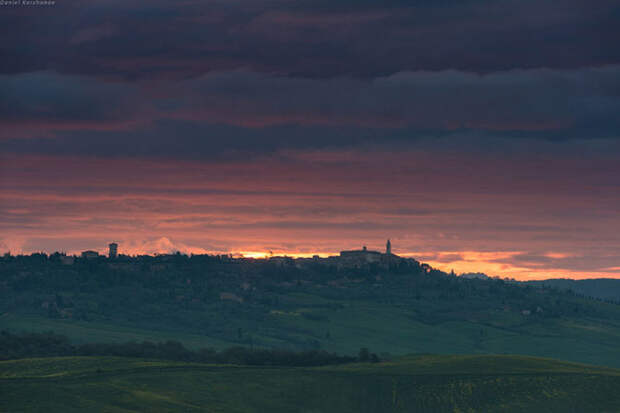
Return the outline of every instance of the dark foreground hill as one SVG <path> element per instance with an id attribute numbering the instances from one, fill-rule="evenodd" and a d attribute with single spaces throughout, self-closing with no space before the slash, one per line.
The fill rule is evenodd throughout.
<path id="1" fill-rule="evenodd" d="M 0 329 L 14 332 L 51 331 L 65 335 L 75 344 L 137 341 L 178 341 L 193 349 L 209 347 L 221 349 L 237 346 L 302 350 L 324 350 L 344 355 L 354 355 L 365 346 L 378 354 L 438 353 L 443 354 L 523 354 L 620 367 L 620 305 L 588 298 L 568 290 L 488 279 L 465 279 L 435 270 L 414 260 L 401 260 L 393 264 L 341 265 L 312 260 L 250 260 L 205 256 L 174 256 L 77 259 L 69 266 L 58 256 L 36 255 L 0 258 Z"/>
<path id="2" fill-rule="evenodd" d="M 301 412 L 345 413 L 384 412 L 590 412 L 620 412 L 620 371 L 545 359 L 516 356 L 410 356 L 393 362 L 308 368 L 260 367 L 197 364 L 108 357 L 80 357 L 29 359 L 0 362 L 0 411 L 14 412 L 87 411 L 126 412 L 136 411 L 163 412 Z"/>

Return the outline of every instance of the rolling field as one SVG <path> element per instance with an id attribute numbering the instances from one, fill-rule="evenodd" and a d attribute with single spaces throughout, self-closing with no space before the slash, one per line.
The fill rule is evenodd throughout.
<path id="1" fill-rule="evenodd" d="M 143 411 L 274 412 L 434 412 L 542 411 L 553 412 L 620 411 L 620 370 L 521 356 L 442 356 L 420 355 L 404 357 L 395 361 L 376 364 L 355 364 L 314 368 L 252 367 L 244 366 L 195 364 L 106 357 L 80 357 L 29 359 L 0 362 L 0 412 L 96 411 L 117 412 Z"/>
<path id="2" fill-rule="evenodd" d="M 620 324 L 615 320 L 604 320 L 577 318 L 529 320 L 525 317 L 501 312 L 490 312 L 489 320 L 466 320 L 426 323 L 414 318 L 409 309 L 361 301 L 347 303 L 344 308 L 337 310 L 316 309 L 300 298 L 297 308 L 291 311 L 272 314 L 260 324 L 243 325 L 243 330 L 252 332 L 253 345 L 257 347 L 298 349 L 311 342 L 325 350 L 342 354 L 356 354 L 360 347 L 367 347 L 377 353 L 404 354 L 415 353 L 464 354 L 525 354 L 533 356 L 554 358 L 592 364 L 620 367 Z M 52 319 L 34 315 L 7 314 L 0 315 L 0 328 L 18 332 L 40 332 L 51 331 L 65 335 L 78 344 L 97 342 L 114 343 L 177 340 L 192 350 L 207 347 L 222 349 L 237 345 L 249 346 L 248 342 L 242 342 L 166 328 L 150 329 L 144 327 L 92 321 L 88 322 L 65 319 Z M 304 317 L 303 313 L 316 315 L 315 319 Z M 319 301 L 320 297 L 304 297 L 305 300 L 315 299 Z"/>

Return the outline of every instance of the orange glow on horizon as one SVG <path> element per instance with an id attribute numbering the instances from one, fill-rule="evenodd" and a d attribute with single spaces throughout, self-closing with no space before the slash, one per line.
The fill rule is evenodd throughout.
<path id="1" fill-rule="evenodd" d="M 279 257 L 302 258 L 311 258 L 315 256 L 318 256 L 322 258 L 339 255 L 339 253 L 311 253 L 295 251 L 266 251 L 268 252 L 260 251 L 239 251 L 230 253 L 235 257 L 250 258 L 260 259 L 264 259 L 272 257 Z"/>
<path id="2" fill-rule="evenodd" d="M 483 273 L 491 277 L 510 278 L 521 281 L 557 278 L 585 279 L 592 278 L 620 278 L 620 267 L 608 267 L 593 271 L 577 271 L 554 267 L 538 268 L 530 262 L 528 266 L 516 265 L 508 261 L 524 252 L 517 251 L 424 251 L 399 253 L 397 250 L 396 255 L 406 258 L 412 258 L 447 273 L 453 271 L 457 274 L 472 273 Z M 140 250 L 135 247 L 119 248 L 119 253 L 132 256 L 145 255 L 172 254 L 178 251 L 188 255 L 199 255 L 203 254 L 216 255 L 231 255 L 235 258 L 266 259 L 273 257 L 310 258 L 317 256 L 324 258 L 332 256 L 338 256 L 340 252 L 313 252 L 294 250 L 279 250 L 262 251 L 258 249 L 243 249 L 227 251 L 206 250 L 202 248 L 190 247 L 177 243 L 173 244 L 170 240 L 165 237 L 153 242 L 160 250 Z M 573 254 L 552 252 L 541 255 L 559 259 L 573 256 Z M 103 255 L 107 255 L 107 248 L 93 249 Z M 69 255 L 80 255 L 81 251 L 70 251 Z M 437 257 L 432 259 L 425 257 Z"/>
<path id="3" fill-rule="evenodd" d="M 512 175 L 497 175 L 505 166 L 500 160 L 485 159 L 473 177 L 461 172 L 470 170 L 470 160 L 441 154 L 428 158 L 423 151 L 363 153 L 355 150 L 331 151 L 288 151 L 275 157 L 203 162 L 182 159 L 171 164 L 154 160 L 118 159 L 109 160 L 26 156 L 1 159 L 3 171 L 17 178 L 0 183 L 0 253 L 25 254 L 38 251 L 78 253 L 91 249 L 107 255 L 107 242 L 118 242 L 120 254 L 133 255 L 169 254 L 178 251 L 185 254 L 231 254 L 236 257 L 261 258 L 280 256 L 299 258 L 337 256 L 341 250 L 359 249 L 365 244 L 370 250 L 384 251 L 386 238 L 391 238 L 395 255 L 410 257 L 447 272 L 482 272 L 488 275 L 518 279 L 620 277 L 620 242 L 617 215 L 618 195 L 612 190 L 591 198 L 587 193 L 576 194 L 559 174 L 543 185 L 526 174 L 540 166 L 534 158 L 512 166 L 526 175 L 522 181 Z M 568 159 L 559 161 L 569 171 L 591 171 L 591 165 Z M 602 172 L 612 167 L 604 161 L 600 166 Z"/>

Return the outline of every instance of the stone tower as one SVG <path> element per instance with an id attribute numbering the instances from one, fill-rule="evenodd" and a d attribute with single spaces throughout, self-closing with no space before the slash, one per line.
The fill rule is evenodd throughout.
<path id="1" fill-rule="evenodd" d="M 109 246 L 109 258 L 117 258 L 118 244 L 114 243 L 110 243 Z"/>
<path id="2" fill-rule="evenodd" d="M 386 245 L 386 255 L 391 255 L 391 243 L 389 239 L 388 238 Z"/>

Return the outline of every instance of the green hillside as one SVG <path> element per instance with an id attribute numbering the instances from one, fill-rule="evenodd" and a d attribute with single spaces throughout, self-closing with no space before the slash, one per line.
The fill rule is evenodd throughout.
<path id="1" fill-rule="evenodd" d="M 65 335 L 75 344 L 114 342 L 176 340 L 193 349 L 208 347 L 219 349 L 235 346 L 327 351 L 353 355 L 363 346 L 376 353 L 398 355 L 414 353 L 463 354 L 524 354 L 601 365 L 620 367 L 620 305 L 586 298 L 570 291 L 496 280 L 464 279 L 435 270 L 414 260 L 399 261 L 397 265 L 340 266 L 311 260 L 276 263 L 266 260 L 232 260 L 209 256 L 126 257 L 117 259 L 77 259 L 73 265 L 63 265 L 56 256 L 35 255 L 0 258 L 0 329 L 18 333 L 50 331 Z"/>
<path id="2" fill-rule="evenodd" d="M 620 411 L 620 370 L 600 368 L 545 359 L 518 356 L 430 356 L 405 357 L 393 362 L 374 364 L 357 364 L 312 368 L 275 368 L 196 364 L 103 357 L 81 357 L 30 359 L 0 362 L 0 412 L 87 411 L 123 412 L 136 411 L 283 412 L 437 412 L 542 411 L 551 412 Z"/>

